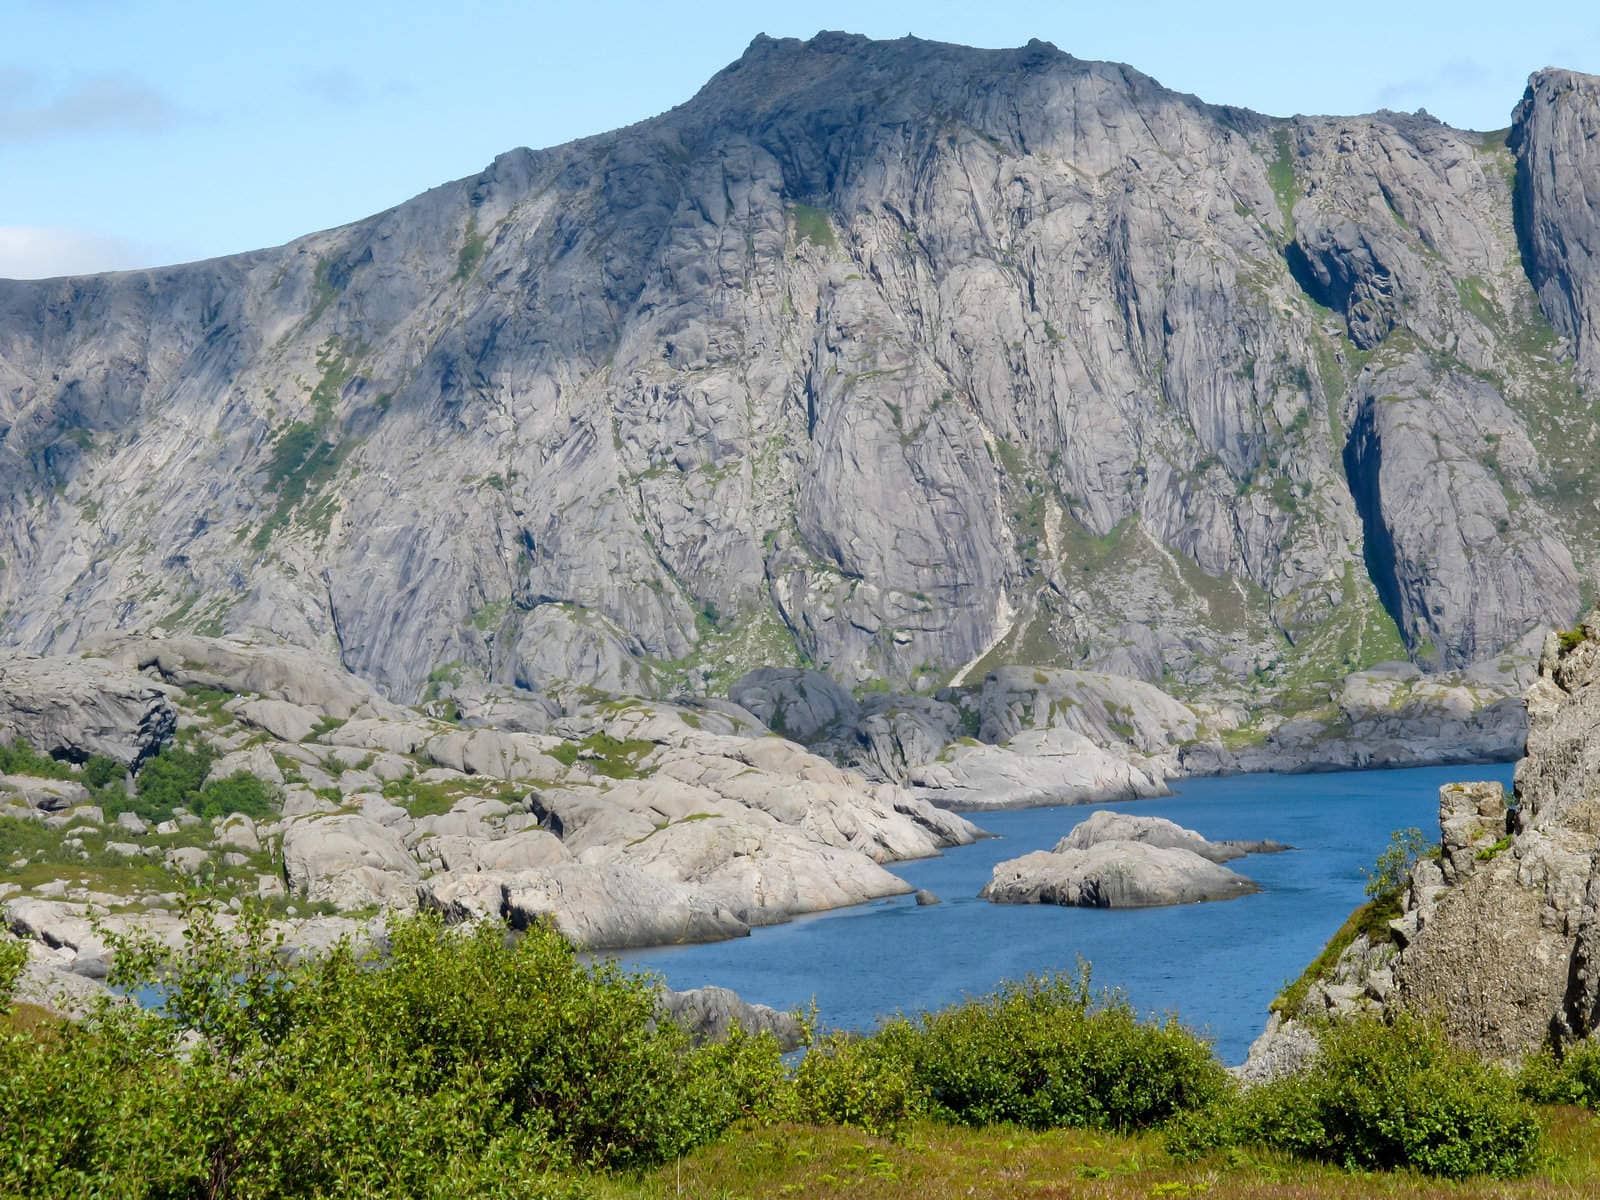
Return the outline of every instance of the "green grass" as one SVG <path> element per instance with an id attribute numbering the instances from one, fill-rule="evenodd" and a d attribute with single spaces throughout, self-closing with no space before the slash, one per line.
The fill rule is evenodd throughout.
<path id="1" fill-rule="evenodd" d="M 1513 836 L 1508 834 L 1491 845 L 1480 849 L 1475 856 L 1475 860 L 1481 862 L 1491 861 L 1510 846 L 1513 840 Z"/>
<path id="2" fill-rule="evenodd" d="M 356 363 L 365 352 L 365 346 L 357 344 L 347 348 L 336 337 L 325 342 L 316 359 L 323 372 L 310 395 L 312 419 L 293 422 L 278 435 L 263 473 L 267 490 L 275 497 L 274 509 L 250 541 L 257 552 L 265 550 L 275 534 L 288 525 L 298 510 L 333 481 L 349 450 L 333 434 L 337 405 L 345 387 L 356 374 Z M 313 532 L 326 536 L 338 503 L 325 500 L 306 514 Z"/>
<path id="3" fill-rule="evenodd" d="M 1275 157 L 1268 166 L 1267 177 L 1276 199 L 1284 224 L 1286 240 L 1292 240 L 1295 234 L 1293 209 L 1300 196 L 1293 165 L 1294 152 L 1292 131 L 1286 126 L 1281 126 L 1274 131 Z"/>
<path id="4" fill-rule="evenodd" d="M 824 209 L 797 202 L 792 205 L 790 210 L 797 242 L 808 242 L 826 251 L 837 250 L 838 242 L 827 213 Z"/>
<path id="5" fill-rule="evenodd" d="M 1377 941 L 1387 940 L 1392 936 L 1387 923 L 1401 915 L 1400 900 L 1398 894 L 1367 902 L 1354 911 L 1297 979 L 1285 987 L 1269 1006 L 1270 1010 L 1286 1017 L 1297 1014 L 1312 986 L 1329 975 L 1340 957 L 1360 936 Z"/>
<path id="6" fill-rule="evenodd" d="M 640 766 L 640 761 L 657 747 L 655 742 L 642 739 L 618 739 L 601 731 L 578 742 L 566 742 L 550 751 L 551 756 L 569 768 L 581 760 L 586 769 L 612 779 L 632 779 L 648 777 L 654 771 Z"/>
<path id="7" fill-rule="evenodd" d="M 847 1196 L 860 1200 L 1097 1200 L 1383 1200 L 1585 1200 L 1600 1192 L 1600 1122 L 1581 1108 L 1551 1107 L 1540 1110 L 1550 1148 L 1546 1161 L 1528 1180 L 1437 1181 L 1412 1172 L 1352 1173 L 1267 1150 L 1226 1150 L 1192 1161 L 1179 1161 L 1167 1152 L 1160 1133 L 1120 1134 L 1080 1130 L 1032 1131 L 1006 1126 L 975 1129 L 920 1122 L 891 1137 L 873 1137 L 851 1128 L 789 1124 L 737 1127 L 710 1145 L 651 1172 L 631 1177 L 599 1176 L 584 1185 L 597 1200 L 675 1200 L 679 1197 L 826 1200 Z"/>
<path id="8" fill-rule="evenodd" d="M 251 544 L 258 552 L 266 549 L 275 533 L 287 526 L 296 508 L 310 495 L 314 494 L 332 480 L 342 461 L 344 452 L 337 444 L 322 435 L 318 427 L 296 421 L 279 437 L 266 471 L 268 487 L 277 496 L 273 510 L 252 538 Z"/>
<path id="9" fill-rule="evenodd" d="M 469 214 L 462 246 L 458 254 L 457 269 L 454 276 L 455 281 L 459 283 L 464 282 L 473 275 L 485 256 L 487 247 L 487 239 L 478 231 L 476 210 Z"/>
<path id="10" fill-rule="evenodd" d="M 389 782 L 383 786 L 383 795 L 404 809 L 413 819 L 441 815 L 450 811 L 462 793 L 443 784 L 409 779 Z"/>

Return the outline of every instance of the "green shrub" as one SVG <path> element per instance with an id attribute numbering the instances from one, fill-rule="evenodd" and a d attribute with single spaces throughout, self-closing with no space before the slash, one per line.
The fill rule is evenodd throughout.
<path id="1" fill-rule="evenodd" d="M 0 774 L 13 774 L 62 780 L 74 778 L 75 773 L 69 764 L 38 752 L 25 740 L 19 739 L 9 746 L 0 744 Z"/>
<path id="2" fill-rule="evenodd" d="M 1407 885 L 1413 868 L 1428 849 L 1427 839 L 1419 828 L 1410 827 L 1392 832 L 1389 846 L 1380 854 L 1372 869 L 1366 870 L 1367 880 L 1365 891 L 1369 898 L 1378 901 L 1398 897 Z"/>
<path id="3" fill-rule="evenodd" d="M 188 806 L 198 815 L 206 820 L 237 813 L 256 819 L 265 818 L 273 813 L 273 804 L 266 787 L 260 779 L 248 772 L 240 771 L 220 780 L 208 781 L 188 802 Z"/>
<path id="4" fill-rule="evenodd" d="M 18 982 L 26 965 L 28 956 L 26 945 L 22 942 L 0 933 L 0 1014 L 8 1011 Z"/>
<path id="5" fill-rule="evenodd" d="M 122 806 L 148 820 L 167 820 L 177 808 L 189 806 L 190 800 L 199 794 L 216 753 L 212 748 L 202 743 L 192 746 L 170 743 L 144 762 L 136 778 L 136 796 Z"/>
<path id="6" fill-rule="evenodd" d="M 911 1116 L 926 1115 L 945 1122 L 978 1126 L 1007 1122 L 1035 1128 L 1074 1127 L 1128 1129 L 1158 1124 L 1179 1112 L 1212 1104 L 1227 1090 L 1227 1077 L 1208 1046 L 1173 1021 L 1157 1025 L 1139 1021 L 1124 1000 L 1092 993 L 1086 972 L 1076 978 L 1054 976 L 1005 985 L 994 994 L 923 1016 L 916 1023 L 897 1018 L 866 1039 L 839 1035 L 810 1050 L 796 1076 L 798 1103 L 806 1119 L 854 1124 L 871 1131 L 889 1131 Z"/>
<path id="7" fill-rule="evenodd" d="M 805 1121 L 821 1124 L 847 1124 L 875 1134 L 892 1134 L 904 1123 L 926 1111 L 926 1099 L 915 1077 L 922 1033 L 902 1017 L 886 1023 L 868 1037 L 839 1032 L 831 1034 L 809 1048 L 794 1076 L 796 1116 Z"/>
<path id="8" fill-rule="evenodd" d="M 1548 1050 L 1525 1061 L 1517 1077 L 1518 1091 L 1527 1099 L 1538 1104 L 1570 1104 L 1600 1111 L 1600 1045 L 1588 1039 L 1564 1049 L 1559 1058 Z"/>
<path id="9" fill-rule="evenodd" d="M 585 966 L 557 934 L 538 926 L 513 944 L 492 924 L 467 932 L 445 929 L 437 915 L 390 919 L 388 957 L 381 963 L 345 944 L 319 959 L 286 965 L 264 915 L 248 908 L 231 930 L 202 906 L 186 912 L 192 933 L 176 952 L 149 941 L 118 939 L 114 983 L 125 988 L 160 981 L 165 1001 L 160 1014 L 107 1003 L 95 1017 L 42 1039 L 0 1034 L 0 1195 L 157 1197 L 211 1195 L 259 1199 L 356 1195 L 449 1198 L 566 1195 L 565 1173 L 590 1166 L 637 1166 L 665 1161 L 719 1134 L 732 1120 L 780 1111 L 785 1086 L 778 1046 L 770 1037 L 735 1037 L 725 1044 L 696 1049 L 678 1025 L 656 1021 L 654 984 L 611 965 Z"/>
<path id="10" fill-rule="evenodd" d="M 126 774 L 126 768 L 118 761 L 102 755 L 94 755 L 89 758 L 83 767 L 82 780 L 91 790 L 99 790 L 120 782 Z"/>
<path id="11" fill-rule="evenodd" d="M 1530 1170 L 1542 1135 L 1538 1121 L 1507 1073 L 1450 1045 L 1439 1027 L 1408 1016 L 1389 1024 L 1368 1018 L 1330 1026 L 1323 1035 L 1321 1052 L 1304 1074 L 1244 1090 L 1211 1110 L 1179 1120 L 1169 1133 L 1169 1150 L 1187 1158 L 1221 1146 L 1260 1145 L 1357 1170 L 1410 1168 L 1432 1175 L 1460 1178 L 1476 1175 L 1515 1176 Z"/>
<path id="12" fill-rule="evenodd" d="M 237 772 L 223 779 L 205 779 L 218 754 L 207 744 L 180 745 L 175 743 L 167 746 L 145 762 L 136 779 L 136 793 L 132 798 L 113 794 L 101 798 L 110 811 L 133 811 L 146 820 L 159 821 L 170 818 L 177 809 L 185 808 L 206 819 L 238 812 L 257 820 L 273 813 L 274 803 L 265 785 L 249 772 Z"/>
<path id="13" fill-rule="evenodd" d="M 1141 1022 L 1122 998 L 1092 994 L 1086 971 L 1076 978 L 1055 976 L 1004 986 L 993 995 L 925 1017 L 916 1079 L 927 1094 L 931 1115 L 967 1125 L 1013 1123 L 1035 1128 L 1070 1127 L 1129 1129 L 1157 1124 L 1179 1112 L 1213 1103 L 1227 1088 L 1227 1077 L 1208 1046 L 1173 1020 L 1160 1024 Z"/>

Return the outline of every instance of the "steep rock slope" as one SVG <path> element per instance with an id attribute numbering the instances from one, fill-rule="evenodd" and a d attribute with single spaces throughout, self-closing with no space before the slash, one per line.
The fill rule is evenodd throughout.
<path id="1" fill-rule="evenodd" d="M 1496 783 L 1457 783 L 1441 788 L 1439 848 L 1412 868 L 1399 914 L 1380 933 L 1356 936 L 1322 979 L 1311 980 L 1298 1007 L 1279 1015 L 1251 1055 L 1261 1069 L 1304 1041 L 1298 1026 L 1307 1018 L 1397 1007 L 1439 1018 L 1456 1040 L 1495 1057 L 1515 1060 L 1545 1045 L 1590 1036 L 1600 1027 L 1600 812 L 1597 802 L 1600 709 L 1600 612 L 1594 612 L 1573 633 L 1549 635 L 1527 703 L 1530 721 L 1526 756 L 1517 765 L 1514 797 Z"/>
<path id="2" fill-rule="evenodd" d="M 567 680 L 614 691 L 707 690 L 764 664 L 819 665 L 841 681 L 933 687 L 1008 661 L 1103 668 L 1186 691 L 1255 686 L 1319 702 L 1347 671 L 1408 654 L 1424 666 L 1457 666 L 1494 655 L 1577 610 L 1597 489 L 1589 474 L 1595 422 L 1577 382 L 1594 372 L 1592 211 L 1567 201 L 1600 176 L 1585 124 L 1596 81 L 1556 71 L 1535 77 L 1509 138 L 1455 131 L 1421 116 L 1273 119 L 1172 93 L 1127 67 L 1076 60 L 1043 43 L 1003 52 L 825 34 L 806 42 L 761 38 L 686 105 L 640 125 L 546 151 L 521 150 L 381 215 L 272 250 L 161 270 L 0 286 L 0 640 L 38 652 L 61 652 L 106 629 L 266 634 L 325 651 L 402 701 L 474 678 L 539 687 Z"/>

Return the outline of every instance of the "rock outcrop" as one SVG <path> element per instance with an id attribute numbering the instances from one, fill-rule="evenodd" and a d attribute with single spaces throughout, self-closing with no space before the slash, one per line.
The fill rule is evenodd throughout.
<path id="1" fill-rule="evenodd" d="M 164 690 L 137 674 L 93 658 L 46 659 L 11 654 L 0 659 L 0 744 L 22 739 L 37 751 L 79 763 L 97 754 L 126 765 L 136 767 L 170 738 L 176 727 L 177 713 Z"/>
<path id="2" fill-rule="evenodd" d="M 1083 850 L 1102 842 L 1135 842 L 1157 847 L 1187 850 L 1213 863 L 1224 863 L 1252 854 L 1278 853 L 1293 849 L 1284 844 L 1268 840 L 1234 840 L 1212 841 L 1195 832 L 1167 819 L 1132 815 L 1103 810 L 1093 814 L 1074 828 L 1056 847 L 1056 851 Z"/>
<path id="3" fill-rule="evenodd" d="M 1278 709 L 1219 700 L 1182 702 L 1149 683 L 1101 672 L 1032 667 L 1000 667 L 971 683 L 930 694 L 872 693 L 857 701 L 817 671 L 766 669 L 749 674 L 732 688 L 777 732 L 791 734 L 789 712 L 812 749 L 873 779 L 902 782 L 937 804 L 962 810 L 1115 801 L 1165 794 L 1171 778 L 1259 771 L 1335 770 L 1503 760 L 1514 756 L 1526 738 L 1526 711 L 1519 697 L 1537 655 L 1532 650 L 1471 671 L 1425 674 L 1409 662 L 1390 662 L 1350 674 L 1319 702 Z"/>
<path id="4" fill-rule="evenodd" d="M 36 820 L 61 838 L 52 849 L 61 876 L 10 897 L 10 923 L 30 937 L 59 943 L 63 900 L 97 895 L 94 850 L 160 867 L 172 891 L 197 878 L 272 902 L 364 916 L 428 905 L 457 921 L 550 922 L 583 949 L 609 949 L 743 936 L 752 926 L 911 891 L 882 864 L 936 853 L 980 836 L 978 828 L 895 784 L 870 782 L 766 731 L 752 715 L 732 704 L 620 701 L 579 695 L 564 704 L 533 696 L 483 695 L 469 711 L 478 723 L 508 712 L 513 730 L 442 720 L 383 699 L 351 674 L 298 649 L 189 636 L 102 644 L 107 659 L 24 660 L 29 670 L 13 677 L 13 711 L 38 712 L 48 706 L 19 682 L 34 679 L 45 701 L 85 679 L 105 677 L 112 699 L 147 688 L 188 752 L 211 755 L 206 787 L 247 776 L 273 810 L 219 814 L 207 822 L 183 807 L 153 825 L 129 810 L 121 779 L 0 777 L 0 810 Z M 119 902 L 146 906 L 158 924 L 173 907 L 170 896 L 140 892 Z M 16 892 L 5 876 L 35 864 L 10 857 L 0 863 L 0 890 Z M 78 708 L 97 713 L 105 706 L 89 695 Z"/>
<path id="5" fill-rule="evenodd" d="M 1163 848 L 1136 842 L 1102 842 L 1083 850 L 1061 849 L 1034 852 L 999 864 L 979 896 L 996 903 L 1032 903 L 1099 908 L 1153 907 L 1236 898 L 1260 890 L 1249 880 L 1188 850 Z"/>
<path id="6" fill-rule="evenodd" d="M 1298 1018 L 1402 1008 L 1438 1017 L 1456 1041 L 1499 1059 L 1518 1059 L 1544 1045 L 1588 1037 L 1600 1025 L 1600 809 L 1593 784 L 1600 770 L 1600 612 L 1571 634 L 1549 634 L 1527 702 L 1530 723 L 1526 757 L 1518 763 L 1514 796 L 1508 798 L 1499 783 L 1454 783 L 1441 788 L 1438 850 L 1414 864 L 1400 909 L 1384 937 L 1356 936 L 1323 979 L 1313 980 L 1298 1011 L 1286 1013 L 1273 1038 L 1292 1031 Z"/>
<path id="7" fill-rule="evenodd" d="M 665 1015 L 688 1030 L 696 1042 L 723 1041 L 736 1026 L 749 1034 L 770 1033 L 785 1051 L 795 1049 L 802 1043 L 803 1031 L 801 1021 L 795 1013 L 779 1011 L 767 1006 L 748 1003 L 731 990 L 714 986 L 681 991 L 661 989 L 658 1007 Z"/>
<path id="8" fill-rule="evenodd" d="M 1274 842 L 1213 842 L 1168 820 L 1104 811 L 1093 814 L 1053 847 L 999 863 L 979 896 L 997 903 L 1041 903 L 1100 908 L 1150 907 L 1235 898 L 1260 890 L 1253 882 L 1219 864 L 1250 853 L 1274 853 L 1289 848 Z"/>

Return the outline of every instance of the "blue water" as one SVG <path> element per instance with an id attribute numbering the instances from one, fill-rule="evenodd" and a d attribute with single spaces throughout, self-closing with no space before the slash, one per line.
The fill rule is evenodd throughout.
<path id="1" fill-rule="evenodd" d="M 1303 775 L 1260 775 L 1184 781 L 1172 797 L 1138 802 L 973 814 L 975 822 L 998 837 L 933 858 L 889 867 L 914 887 L 932 889 L 944 903 L 918 908 L 909 896 L 803 918 L 729 942 L 624 953 L 619 960 L 656 972 L 678 990 L 713 984 L 732 988 L 750 1001 L 786 1009 L 815 1000 L 824 1025 L 867 1030 L 883 1015 L 937 1008 L 1031 973 L 1074 970 L 1080 957 L 1092 965 L 1095 985 L 1117 987 L 1141 1013 L 1173 1013 L 1213 1039 L 1224 1062 L 1239 1062 L 1265 1022 L 1269 1001 L 1310 961 L 1363 897 L 1364 875 L 1397 827 L 1418 826 L 1432 839 L 1437 833 L 1438 787 L 1447 782 L 1482 779 L 1511 783 L 1511 764 Z M 1119 911 L 991 904 L 975 899 L 997 862 L 1050 846 L 1100 807 L 1170 818 L 1213 839 L 1273 839 L 1298 847 L 1287 854 L 1252 856 L 1228 864 L 1260 883 L 1263 892 L 1236 900 L 1157 909 Z"/>

